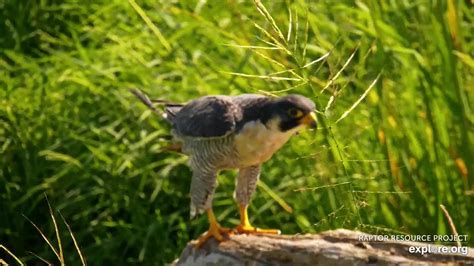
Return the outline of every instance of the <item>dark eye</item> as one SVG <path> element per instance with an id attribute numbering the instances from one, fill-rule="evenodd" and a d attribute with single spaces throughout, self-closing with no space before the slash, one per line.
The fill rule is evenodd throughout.
<path id="1" fill-rule="evenodd" d="M 303 116 L 303 112 L 300 110 L 295 108 L 291 108 L 290 110 L 289 108 L 287 112 L 289 116 L 294 118 L 298 118 Z"/>

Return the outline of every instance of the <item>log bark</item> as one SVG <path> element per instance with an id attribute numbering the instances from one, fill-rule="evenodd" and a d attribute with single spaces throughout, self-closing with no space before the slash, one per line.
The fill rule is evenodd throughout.
<path id="1" fill-rule="evenodd" d="M 401 241 L 364 241 L 360 238 L 369 235 L 361 232 L 341 229 L 311 235 L 232 235 L 225 241 L 219 243 L 213 239 L 208 240 L 200 249 L 195 249 L 191 241 L 173 265 L 474 265 L 474 249 L 469 248 L 466 254 L 457 253 L 445 254 L 427 254 L 413 253 L 409 251 L 409 247 L 438 247 L 440 246 L 428 243 Z"/>

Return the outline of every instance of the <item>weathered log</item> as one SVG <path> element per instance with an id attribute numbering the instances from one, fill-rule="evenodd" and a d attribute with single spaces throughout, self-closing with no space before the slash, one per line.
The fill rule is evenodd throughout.
<path id="1" fill-rule="evenodd" d="M 339 229 L 312 235 L 231 235 L 227 241 L 219 243 L 213 239 L 209 240 L 199 249 L 194 248 L 193 241 L 189 243 L 180 256 L 173 264 L 178 265 L 474 265 L 474 249 L 463 247 L 467 254 L 458 253 L 426 253 L 422 255 L 420 251 L 437 248 L 442 246 L 429 243 L 390 240 L 380 241 L 363 241 L 370 235 L 357 231 Z"/>

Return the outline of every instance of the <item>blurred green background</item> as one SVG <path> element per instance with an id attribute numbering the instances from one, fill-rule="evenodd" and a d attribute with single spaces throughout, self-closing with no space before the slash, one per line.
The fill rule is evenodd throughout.
<path id="1" fill-rule="evenodd" d="M 76 265 L 82 263 L 60 213 L 68 223 L 87 262 L 93 265 L 114 265 L 135 264 L 158 265 L 171 262 L 189 241 L 207 229 L 207 217 L 189 220 L 189 190 L 191 173 L 184 156 L 160 151 L 167 143 L 169 126 L 135 99 L 126 89 L 133 87 L 142 89 L 152 97 L 182 102 L 204 95 L 217 94 L 264 93 L 278 95 L 297 93 L 308 96 L 318 104 L 319 124 L 317 132 L 307 132 L 294 138 L 264 166 L 260 184 L 250 208 L 252 223 L 263 228 L 281 228 L 285 234 L 312 233 L 341 227 L 382 234 L 452 234 L 439 205 L 444 203 L 459 233 L 472 236 L 466 245 L 474 245 L 474 174 L 473 163 L 474 119 L 472 110 L 474 75 L 474 15 L 472 2 L 451 0 L 395 1 L 263 1 L 260 7 L 252 1 L 200 1 L 114 0 L 109 1 L 59 0 L 0 0 L 0 243 L 23 262 L 36 264 L 41 262 L 37 256 L 59 265 L 58 258 L 29 220 L 39 227 L 68 264 Z M 235 172 L 222 172 L 214 203 L 216 213 L 223 226 L 236 226 L 239 217 L 232 197 Z M 0 248 L 0 259 L 14 263 L 13 257 Z M 50 200 L 58 227 L 56 231 L 45 196 Z M 60 235 L 61 247 L 59 251 L 56 232 Z"/>

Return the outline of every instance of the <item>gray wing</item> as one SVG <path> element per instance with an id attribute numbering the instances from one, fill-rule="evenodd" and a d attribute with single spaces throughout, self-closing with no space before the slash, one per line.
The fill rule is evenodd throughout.
<path id="1" fill-rule="evenodd" d="M 176 133 L 182 136 L 199 137 L 208 138 L 225 136 L 234 131 L 236 126 L 237 121 L 241 119 L 242 115 L 241 108 L 232 101 L 232 97 L 226 96 L 207 96 L 192 101 L 184 106 L 177 112 L 173 118 L 174 129 Z"/>

